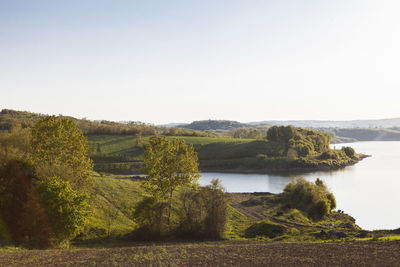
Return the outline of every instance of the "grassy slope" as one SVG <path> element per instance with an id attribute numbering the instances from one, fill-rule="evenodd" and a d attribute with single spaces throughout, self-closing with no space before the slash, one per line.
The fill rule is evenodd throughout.
<path id="1" fill-rule="evenodd" d="M 135 223 L 131 218 L 131 212 L 134 206 L 141 198 L 142 190 L 140 187 L 140 182 L 134 181 L 127 179 L 119 179 L 109 176 L 104 176 L 104 177 L 94 174 L 94 193 L 90 199 L 90 203 L 93 210 L 92 216 L 87 224 L 84 239 L 106 237 L 110 229 L 110 234 L 114 236 L 122 235 L 128 233 L 137 227 Z"/>

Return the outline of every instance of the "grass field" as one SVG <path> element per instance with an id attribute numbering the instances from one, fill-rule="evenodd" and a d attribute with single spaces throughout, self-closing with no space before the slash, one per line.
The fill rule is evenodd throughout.
<path id="1" fill-rule="evenodd" d="M 105 156 L 118 156 L 125 157 L 131 160 L 141 160 L 143 151 L 142 145 L 148 144 L 149 137 L 141 137 L 142 144 L 138 146 L 136 136 L 112 135 L 89 135 L 88 138 L 89 147 L 89 151 L 90 155 L 95 156 L 101 154 Z M 251 139 L 235 139 L 228 137 L 206 137 L 168 136 L 167 139 L 172 140 L 176 138 L 183 139 L 186 143 L 191 144 L 197 147 L 204 145 L 215 143 L 229 143 L 233 144 L 250 142 L 255 140 Z"/>
<path id="2" fill-rule="evenodd" d="M 399 266 L 400 258 L 400 241 L 325 242 L 319 243 L 290 243 L 254 241 L 217 241 L 213 242 L 179 243 L 140 243 L 120 244 L 116 247 L 100 248 L 83 248 L 48 250 L 22 250 L 0 251 L 0 266 Z"/>
<path id="3" fill-rule="evenodd" d="M 88 135 L 89 151 L 89 155 L 94 160 L 96 171 L 115 173 L 140 173 L 140 165 L 143 159 L 144 146 L 149 142 L 149 137 L 142 137 L 139 143 L 136 136 L 112 135 Z M 251 157 L 255 158 L 257 154 L 266 150 L 262 147 L 255 148 L 254 139 L 235 139 L 228 137 L 203 137 L 173 136 L 168 136 L 167 139 L 171 140 L 177 138 L 184 140 L 187 143 L 193 145 L 198 153 L 200 160 L 212 160 L 216 157 L 224 159 Z"/>

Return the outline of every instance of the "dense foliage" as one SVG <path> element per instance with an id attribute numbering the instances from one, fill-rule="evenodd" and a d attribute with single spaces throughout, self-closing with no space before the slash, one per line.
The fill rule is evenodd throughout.
<path id="1" fill-rule="evenodd" d="M 52 177 L 48 179 L 39 181 L 35 187 L 35 193 L 39 200 L 41 205 L 45 212 L 54 234 L 58 240 L 68 240 L 74 237 L 81 232 L 86 221 L 90 214 L 89 206 L 86 201 L 88 197 L 87 195 L 74 191 L 69 183 L 57 177 Z"/>
<path id="2" fill-rule="evenodd" d="M 166 236 L 173 236 L 187 238 L 207 238 L 218 239 L 223 237 L 225 232 L 228 215 L 228 204 L 225 195 L 225 191 L 218 179 L 214 179 L 210 185 L 204 187 L 196 186 L 183 187 L 172 200 L 173 208 L 171 214 L 169 214 L 169 202 L 151 197 L 144 197 L 135 207 L 133 215 L 140 228 L 134 232 L 134 239 L 148 239 L 162 238 Z"/>
<path id="3" fill-rule="evenodd" d="M 331 139 L 329 135 L 319 131 L 309 129 L 297 128 L 290 126 L 274 126 L 268 129 L 267 135 L 267 139 L 271 142 L 275 142 L 275 149 L 268 155 L 273 156 L 284 156 L 286 155 L 292 158 L 301 157 L 305 157 L 310 155 L 322 153 L 329 150 L 329 146 Z"/>
<path id="4" fill-rule="evenodd" d="M 58 176 L 70 182 L 75 189 L 81 190 L 85 189 L 91 182 L 89 177 L 89 173 L 92 169 L 92 164 L 91 160 L 88 156 L 88 149 L 86 137 L 85 138 L 73 121 L 52 116 L 48 116 L 38 120 L 36 124 L 32 127 L 32 138 L 31 143 L 32 151 L 31 158 L 35 165 L 39 176 L 44 179 L 48 177 Z"/>
<path id="5" fill-rule="evenodd" d="M 24 129 L 14 129 L 0 137 L 1 152 L 0 165 L 0 235 L 16 245 L 39 246 L 46 246 L 57 245 L 74 237 L 82 231 L 85 221 L 89 214 L 86 202 L 86 195 L 79 192 L 91 190 L 91 181 L 89 174 L 93 166 L 87 155 L 87 146 L 86 139 L 72 121 L 54 116 L 36 118 L 36 122 L 32 127 Z"/>
<path id="6" fill-rule="evenodd" d="M 293 181 L 285 186 L 283 194 L 288 207 L 298 209 L 307 213 L 309 217 L 318 220 L 322 219 L 326 215 L 330 213 L 332 209 L 336 208 L 336 202 L 335 198 L 332 193 L 328 190 L 326 186 L 321 179 L 317 179 L 314 183 L 306 181 L 303 177 L 298 177 Z"/>

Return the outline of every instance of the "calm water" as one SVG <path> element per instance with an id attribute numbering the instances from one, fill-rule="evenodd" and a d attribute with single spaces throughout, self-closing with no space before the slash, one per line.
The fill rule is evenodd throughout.
<path id="1" fill-rule="evenodd" d="M 203 173 L 200 182 L 203 185 L 208 184 L 214 178 L 220 178 L 228 192 L 264 192 L 281 193 L 284 187 L 290 180 L 290 175 L 302 175 L 308 180 L 315 180 L 317 177 L 323 179 L 336 197 L 338 208 L 353 216 L 360 227 L 370 230 L 377 229 L 392 229 L 400 227 L 400 214 L 398 207 L 400 203 L 400 142 L 360 142 L 348 144 L 335 144 L 336 148 L 346 145 L 352 146 L 357 152 L 373 156 L 361 161 L 355 165 L 341 170 L 325 172 L 316 172 L 304 174 L 294 173 L 282 175 L 252 174 L 205 173 Z"/>

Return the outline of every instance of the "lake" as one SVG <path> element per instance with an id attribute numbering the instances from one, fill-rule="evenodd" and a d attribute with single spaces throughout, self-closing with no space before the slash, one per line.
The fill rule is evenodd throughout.
<path id="1" fill-rule="evenodd" d="M 380 229 L 394 229 L 400 227 L 400 213 L 397 206 L 400 205 L 400 142 L 358 142 L 347 144 L 335 144 L 331 146 L 338 148 L 344 146 L 351 146 L 359 153 L 367 154 L 373 156 L 364 159 L 355 165 L 340 170 L 319 172 L 305 173 L 300 174 L 295 172 L 286 174 L 242 174 L 220 173 L 203 173 L 199 184 L 206 185 L 214 178 L 220 178 L 228 192 L 263 192 L 280 193 L 289 181 L 291 176 L 301 175 L 307 179 L 313 181 L 317 178 L 321 178 L 335 195 L 337 202 L 337 209 L 341 209 L 355 218 L 358 225 L 363 228 L 369 230 Z"/>

